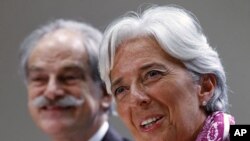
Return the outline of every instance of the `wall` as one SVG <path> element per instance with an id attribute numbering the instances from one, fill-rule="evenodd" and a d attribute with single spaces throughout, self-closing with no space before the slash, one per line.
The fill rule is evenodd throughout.
<path id="1" fill-rule="evenodd" d="M 228 84 L 231 91 L 229 95 L 231 106 L 230 111 L 235 117 L 238 124 L 249 124 L 250 114 L 249 105 L 250 98 L 249 89 L 250 71 L 249 54 L 250 50 L 249 46 L 250 36 L 249 37 L 250 29 L 250 1 L 246 0 L 239 0 L 235 1 L 225 0 L 182 0 L 153 0 L 155 1 L 135 0 L 128 1 L 122 0 L 105 0 L 101 1 L 89 0 L 1 0 L 0 4 L 0 92 L 0 140 L 9 141 L 46 141 L 50 139 L 38 129 L 37 129 L 30 117 L 27 108 L 26 90 L 18 75 L 18 51 L 19 45 L 26 35 L 34 29 L 50 20 L 58 18 L 74 19 L 83 20 L 103 31 L 110 21 L 128 11 L 137 9 L 141 3 L 153 3 L 161 5 L 170 4 L 177 4 L 193 12 L 199 20 L 211 44 L 218 50 L 226 71 L 227 72 Z M 130 135 L 117 118 L 111 118 L 112 125 L 116 126 L 126 137 Z"/>

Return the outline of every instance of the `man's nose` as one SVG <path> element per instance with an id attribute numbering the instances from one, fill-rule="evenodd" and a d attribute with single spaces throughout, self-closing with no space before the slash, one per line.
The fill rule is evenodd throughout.
<path id="1" fill-rule="evenodd" d="M 64 95 L 64 93 L 62 87 L 61 87 L 59 82 L 57 81 L 55 77 L 51 77 L 48 82 L 47 85 L 46 89 L 44 93 L 44 97 L 45 96 L 49 99 L 53 100 L 57 98 L 58 97 L 60 97 Z"/>
<path id="2" fill-rule="evenodd" d="M 135 85 L 131 87 L 130 96 L 130 98 L 131 104 L 137 107 L 138 106 L 142 107 L 146 107 L 150 104 L 152 100 L 144 90 L 143 86 L 135 86 Z"/>

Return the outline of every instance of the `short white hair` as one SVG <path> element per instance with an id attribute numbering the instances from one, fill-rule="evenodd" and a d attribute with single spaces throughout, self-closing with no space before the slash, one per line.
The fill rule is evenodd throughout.
<path id="1" fill-rule="evenodd" d="M 101 78 L 105 83 L 108 93 L 111 94 L 111 86 L 110 73 L 113 68 L 115 52 L 119 44 L 133 38 L 144 37 L 152 37 L 159 43 L 161 48 L 173 57 L 181 61 L 189 71 L 196 75 L 211 74 L 215 75 L 217 83 L 213 96 L 206 106 L 206 112 L 222 111 L 226 111 L 228 103 L 226 79 L 225 73 L 218 54 L 209 44 L 196 17 L 191 12 L 176 6 L 170 5 L 168 6 L 156 6 L 149 8 L 140 14 L 141 13 L 132 12 L 128 13 L 123 17 L 119 18 L 109 25 L 105 31 L 103 41 L 101 45 L 99 57 L 99 67 Z"/>
<path id="2" fill-rule="evenodd" d="M 28 74 L 27 66 L 28 60 L 32 51 L 35 47 L 37 43 L 38 42 L 46 35 L 59 29 L 67 29 L 80 32 L 82 36 L 82 41 L 83 45 L 86 49 L 89 57 L 88 62 L 90 66 L 90 70 L 92 78 L 97 82 L 101 82 L 98 69 L 98 59 L 99 49 L 102 38 L 102 33 L 97 29 L 88 24 L 81 22 L 70 20 L 61 19 L 57 19 L 57 20 L 49 22 L 49 23 L 35 30 L 29 35 L 28 35 L 22 43 L 20 47 L 20 71 L 22 78 L 26 84 L 27 82 L 27 72 Z"/>

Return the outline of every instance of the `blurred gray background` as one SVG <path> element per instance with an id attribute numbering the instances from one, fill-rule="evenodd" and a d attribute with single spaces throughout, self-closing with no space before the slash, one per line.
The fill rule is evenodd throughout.
<path id="1" fill-rule="evenodd" d="M 238 124 L 250 124 L 250 95 L 249 91 L 250 71 L 249 43 L 250 39 L 250 1 L 248 0 L 157 0 L 102 0 L 98 1 L 92 0 L 0 0 L 0 141 L 49 141 L 49 138 L 36 127 L 31 119 L 27 110 L 27 97 L 25 88 L 18 74 L 18 53 L 19 45 L 22 41 L 31 31 L 49 21 L 54 19 L 61 18 L 81 20 L 90 23 L 94 26 L 103 31 L 108 24 L 114 19 L 122 15 L 127 11 L 136 11 L 142 3 L 151 3 L 160 5 L 173 4 L 179 5 L 193 12 L 199 20 L 212 46 L 216 48 L 220 55 L 226 71 L 230 90 L 229 97 L 231 105 L 230 110 L 235 117 Z M 131 137 L 118 118 L 110 118 L 111 123 L 125 136 Z"/>

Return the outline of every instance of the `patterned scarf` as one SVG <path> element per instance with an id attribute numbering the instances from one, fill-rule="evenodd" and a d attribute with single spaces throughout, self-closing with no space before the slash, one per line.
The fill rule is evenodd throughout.
<path id="1" fill-rule="evenodd" d="M 230 125 L 231 125 L 235 124 L 234 117 L 231 117 L 233 116 L 227 114 L 220 111 L 218 111 L 213 113 L 209 116 L 208 116 L 206 120 L 203 128 L 201 132 L 202 133 L 199 133 L 197 138 L 196 141 L 229 141 L 229 129 Z"/>

